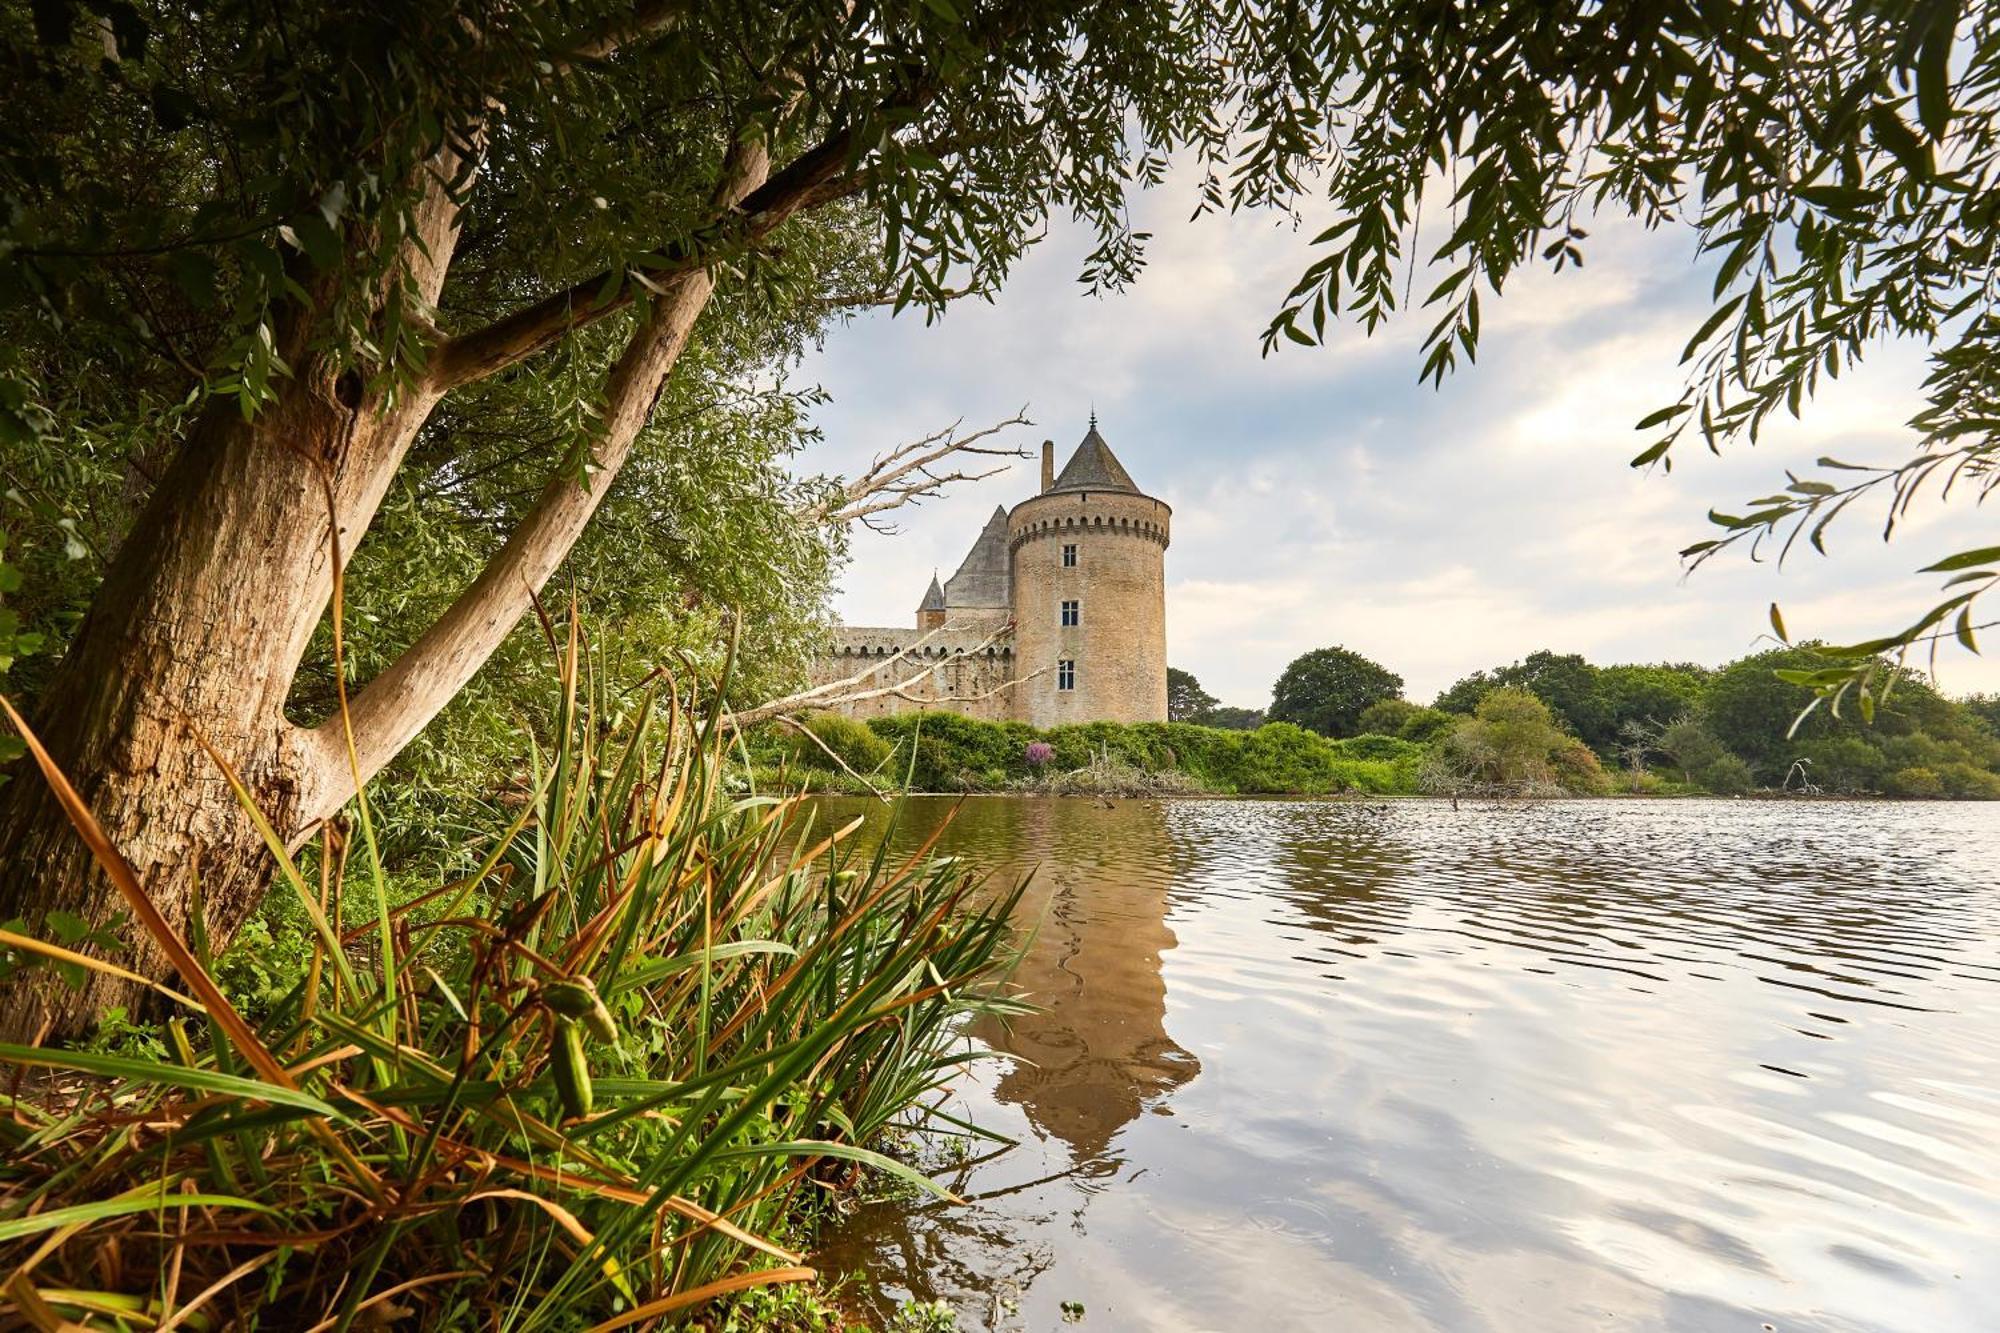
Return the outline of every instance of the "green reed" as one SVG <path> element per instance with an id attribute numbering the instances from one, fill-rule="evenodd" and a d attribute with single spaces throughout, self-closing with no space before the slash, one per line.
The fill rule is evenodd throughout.
<path id="1" fill-rule="evenodd" d="M 0 1310 L 39 1328 L 144 1329 L 418 1327 L 615 1328 L 676 1322 L 727 1293 L 816 1275 L 778 1240 L 810 1191 L 833 1189 L 859 1164 L 935 1191 L 931 1181 L 871 1147 L 896 1123 L 917 1119 L 967 1055 L 962 1024 L 973 1013 L 1016 1011 L 1002 984 L 1014 950 L 1007 919 L 1019 893 L 990 892 L 951 860 L 848 849 L 858 823 L 821 831 L 797 797 L 727 794 L 723 785 L 731 728 L 718 705 L 691 718 L 664 676 L 636 697 L 612 698 L 573 627 L 561 656 L 562 704 L 513 801 L 495 802 L 476 871 L 395 905 L 372 843 L 366 794 L 356 801 L 352 850 L 327 829 L 309 866 L 294 859 L 237 784 L 279 867 L 274 892 L 293 895 L 314 930 L 312 962 L 292 989 L 252 1025 L 215 984 L 203 940 L 181 941 L 33 738 L 29 747 L 133 913 L 180 972 L 164 1059 L 0 1045 L 0 1063 L 22 1067 L 0 1109 Z M 341 899 L 368 903 L 370 921 L 345 930 Z"/>

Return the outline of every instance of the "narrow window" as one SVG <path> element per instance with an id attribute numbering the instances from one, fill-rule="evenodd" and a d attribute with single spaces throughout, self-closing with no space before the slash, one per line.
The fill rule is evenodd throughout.
<path id="1" fill-rule="evenodd" d="M 1066 600 L 1061 603 L 1061 624 L 1065 627 L 1074 627 L 1080 624 L 1080 603 L 1076 600 Z"/>
<path id="2" fill-rule="evenodd" d="M 1075 690 L 1075 662 L 1070 659 L 1063 659 L 1058 661 L 1057 684 L 1058 690 L 1065 691 Z"/>
<path id="3" fill-rule="evenodd" d="M 1062 549 L 1062 566 L 1067 567 L 1076 567 L 1078 563 L 1078 548 L 1076 544 L 1065 544 Z"/>

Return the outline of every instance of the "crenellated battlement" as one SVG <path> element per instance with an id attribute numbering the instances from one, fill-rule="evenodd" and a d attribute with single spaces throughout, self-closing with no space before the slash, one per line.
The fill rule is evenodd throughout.
<path id="1" fill-rule="evenodd" d="M 1034 519 L 1011 526 L 1009 552 L 1017 551 L 1027 543 L 1038 539 L 1072 537 L 1080 533 L 1097 536 L 1138 538 L 1156 545 L 1163 550 L 1170 545 L 1170 525 L 1165 521 L 1117 514 L 1087 513 Z M 1168 508 L 1160 502 L 1152 502 L 1164 511 Z"/>

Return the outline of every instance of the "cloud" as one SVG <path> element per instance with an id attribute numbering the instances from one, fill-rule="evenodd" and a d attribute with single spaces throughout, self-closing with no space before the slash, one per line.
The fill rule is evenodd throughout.
<path id="1" fill-rule="evenodd" d="M 1184 222 L 1186 195 L 1164 192 L 1140 201 L 1136 224 L 1156 234 L 1148 268 L 1132 291 L 1093 300 L 1075 282 L 1085 242 L 1059 225 L 994 303 L 955 306 L 938 325 L 873 313 L 837 330 L 803 369 L 833 395 L 819 417 L 827 437 L 802 466 L 853 472 L 875 451 L 958 418 L 982 425 L 1028 404 L 1039 427 L 1017 441 L 1074 446 L 1090 410 L 1138 483 L 1175 506 L 1175 541 L 1168 555 L 1169 656 L 1228 702 L 1257 706 L 1293 655 L 1334 642 L 1368 653 L 1405 676 L 1411 697 L 1427 698 L 1459 676 L 1546 647 L 1612 660 L 1725 660 L 1757 647 L 1769 601 L 1782 601 L 1793 632 L 1837 639 L 1882 632 L 1925 604 L 1935 585 L 1909 572 L 1951 550 L 1990 538 L 1969 506 L 1922 507 L 1896 544 L 1879 543 L 1879 512 L 1856 515 L 1834 530 L 1834 557 L 1797 556 L 1782 569 L 1732 554 L 1685 576 L 1675 551 L 1709 534 L 1706 511 L 1737 508 L 1828 452 L 1857 462 L 1905 455 L 1924 365 L 1916 348 L 1891 347 L 1823 392 L 1801 422 L 1775 421 L 1758 446 L 1715 458 L 1689 446 L 1669 472 L 1636 473 L 1625 464 L 1644 442 L 1631 423 L 1678 394 L 1680 346 L 1707 309 L 1708 278 L 1693 265 L 1690 237 L 1625 225 L 1594 227 L 1584 270 L 1527 272 L 1503 299 L 1486 302 L 1481 357 L 1435 390 L 1416 381 L 1424 316 L 1405 316 L 1371 339 L 1351 324 L 1329 329 L 1328 346 L 1260 355 L 1259 333 L 1306 261 L 1309 232 L 1251 214 Z M 851 623 L 907 623 L 934 566 L 949 575 L 995 502 L 1012 504 L 1034 489 L 1033 460 L 906 516 L 901 536 L 859 535 L 837 608 Z M 1953 650 L 1939 664 L 1947 690 L 2000 689 L 2000 665 Z"/>

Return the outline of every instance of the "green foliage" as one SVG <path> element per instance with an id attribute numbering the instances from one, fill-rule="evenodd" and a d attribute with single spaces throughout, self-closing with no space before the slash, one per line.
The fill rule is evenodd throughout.
<path id="1" fill-rule="evenodd" d="M 796 764 L 814 769 L 837 770 L 841 765 L 865 776 L 885 770 L 894 752 L 891 743 L 878 735 L 866 723 L 829 712 L 810 714 L 801 724 L 813 739 L 793 735 L 787 756 Z"/>
<path id="2" fill-rule="evenodd" d="M 1272 722 L 1293 723 L 1331 738 L 1357 734 L 1361 715 L 1374 704 L 1400 696 L 1402 677 L 1355 652 L 1337 646 L 1311 651 L 1291 661 L 1276 682 L 1268 715 Z"/>
<path id="3" fill-rule="evenodd" d="M 1416 709 L 1404 720 L 1397 734 L 1403 739 L 1422 744 L 1426 744 L 1439 738 L 1452 728 L 1455 722 L 1454 715 L 1439 708 L 1425 707 Z"/>
<path id="4" fill-rule="evenodd" d="M 314 865 L 283 861 L 287 893 L 305 917 L 309 952 L 282 991 L 256 983 L 257 1023 L 238 1018 L 196 951 L 179 965 L 181 987 L 211 998 L 159 1029 L 107 1024 L 91 1049 L 0 1051 L 0 1060 L 36 1070 L 10 1109 L 0 1217 L 35 1220 L 0 1233 L 0 1261 L 75 1320 L 135 1299 L 151 1324 L 169 1317 L 155 1273 L 181 1265 L 180 1301 L 216 1283 L 204 1319 L 293 1328 L 352 1316 L 364 1301 L 393 1289 L 421 1325 L 573 1329 L 656 1300 L 697 1308 L 723 1280 L 767 1270 L 767 1282 L 809 1278 L 764 1237 L 783 1230 L 802 1183 L 863 1164 L 924 1187 L 924 1178 L 870 1148 L 893 1125 L 906 1125 L 964 1059 L 957 1034 L 971 1016 L 1018 1012 L 995 988 L 1010 956 L 1012 893 L 992 894 L 950 863 L 897 868 L 835 844 L 812 863 L 799 859 L 823 834 L 796 801 L 723 797 L 724 730 L 712 720 L 690 726 L 658 698 L 584 686 L 581 655 L 569 656 L 549 747 L 526 756 L 527 789 L 488 810 L 473 873 L 392 906 L 373 858 L 357 846 L 331 900 L 359 910 L 359 929 L 323 913 Z M 206 1207 L 211 1240 L 184 1252 L 159 1212 Z M 34 1253 L 48 1231 L 74 1219 L 78 1232 L 47 1254 Z M 218 1280 L 251 1260 L 267 1265 L 256 1282 Z M 130 1262 L 108 1271 L 95 1258 L 113 1246 Z M 172 1125 L 174 1133 L 132 1135 L 136 1124 Z"/>
<path id="5" fill-rule="evenodd" d="M 1692 771 L 1693 780 L 1703 789 L 1717 795 L 1739 795 L 1751 791 L 1755 785 L 1755 774 L 1748 764 L 1737 756 L 1724 752 L 1714 757 Z"/>
<path id="6" fill-rule="evenodd" d="M 2000 693 L 1982 693 L 1965 696 L 1960 703 L 1967 713 L 1978 719 L 1992 735 L 2000 736 Z"/>
<path id="7" fill-rule="evenodd" d="M 1321 794 L 1341 789 L 1341 767 L 1334 749 L 1315 733 L 1290 722 L 1272 721 L 1245 736 L 1235 773 L 1234 789 L 1244 794 Z"/>
<path id="8" fill-rule="evenodd" d="M 874 734 L 890 742 L 895 749 L 887 771 L 900 776 L 907 773 L 910 786 L 915 790 L 938 791 L 981 790 L 990 771 L 1018 775 L 1026 773 L 1025 747 L 1039 736 L 1025 724 L 981 722 L 951 712 L 903 714 L 869 721 Z"/>
<path id="9" fill-rule="evenodd" d="M 1224 705 L 1211 710 L 1203 720 L 1203 725 L 1226 730 L 1241 731 L 1250 731 L 1262 726 L 1267 719 L 1265 710 L 1253 709 Z"/>
<path id="10" fill-rule="evenodd" d="M 1703 689 L 1705 671 L 1692 665 L 1623 665 L 1599 668 L 1578 655 L 1539 650 L 1512 664 L 1467 675 L 1441 694 L 1435 704 L 1440 710 L 1470 714 L 1491 690 L 1508 686 L 1528 691 L 1548 705 L 1559 722 L 1601 754 L 1608 753 L 1632 727 L 1657 729 L 1691 708 Z"/>
<path id="11" fill-rule="evenodd" d="M 1550 707 L 1528 691 L 1514 686 L 1498 686 L 1486 693 L 1471 717 L 1461 719 L 1428 754 L 1420 777 L 1424 789 L 1438 793 L 1502 795 L 1601 794 L 1610 788 L 1593 752 L 1559 726 Z"/>
<path id="12" fill-rule="evenodd" d="M 1715 737 L 1699 718 L 1690 713 L 1683 715 L 1664 728 L 1657 743 L 1657 750 L 1681 770 L 1684 780 L 1692 782 L 1701 781 L 1700 776 L 1722 760 L 1729 759 L 1741 764 L 1723 743 Z"/>
<path id="13" fill-rule="evenodd" d="M 1208 716 L 1219 706 L 1219 700 L 1206 692 L 1191 673 L 1170 666 L 1167 673 L 1168 705 L 1168 717 L 1170 721 L 1206 724 Z"/>
<path id="14" fill-rule="evenodd" d="M 1248 733 L 1175 722 L 1126 725 L 1105 722 L 1060 726 L 1041 733 L 1023 724 L 978 721 L 953 714 L 930 713 L 871 719 L 866 728 L 896 749 L 879 776 L 885 786 L 897 786 L 914 753 L 913 789 L 936 791 L 988 791 L 1018 789 L 1057 793 L 1105 790 L 1160 795 L 1191 791 L 1251 794 L 1322 794 L 1350 790 L 1395 794 L 1413 794 L 1424 747 L 1396 737 L 1363 736 L 1336 743 L 1292 724 L 1271 723 Z M 768 732 L 753 747 L 753 762 L 769 765 L 790 751 L 790 743 Z M 1029 743 L 1046 742 L 1054 756 L 1040 771 L 1025 762 Z M 839 775 L 799 774 L 832 791 L 852 787 Z"/>
<path id="15" fill-rule="evenodd" d="M 1815 687 L 1804 679 L 1839 664 L 1814 644 L 1760 651 L 1715 670 L 1684 663 L 1596 667 L 1574 656 L 1537 652 L 1512 665 L 1471 673 L 1440 695 L 1439 706 L 1470 711 L 1500 688 L 1522 688 L 1546 704 L 1556 722 L 1589 743 L 1597 754 L 1639 774 L 1648 762 L 1664 762 L 1685 782 L 1725 795 L 1804 781 L 1817 790 L 1840 794 L 1898 793 L 1890 775 L 1904 769 L 1922 769 L 1935 776 L 1947 765 L 1961 765 L 1954 795 L 1983 792 L 1986 783 L 1962 775 L 2000 771 L 2000 749 L 1975 700 L 1953 702 L 1913 673 L 1899 673 L 1895 689 L 1879 699 L 1871 719 L 1836 714 L 1816 701 Z"/>
<path id="16" fill-rule="evenodd" d="M 1816 390 L 1892 339 L 1915 338 L 1932 365 L 1908 461 L 1875 466 L 1822 458 L 1818 475 L 1787 475 L 1782 490 L 1710 517 L 1722 535 L 1686 549 L 1696 562 L 1737 543 L 1822 546 L 1826 524 L 1873 496 L 1895 526 L 1920 490 L 1977 500 L 2000 485 L 2000 394 L 1989 371 L 2000 349 L 2000 296 L 1988 279 L 2000 250 L 2000 225 L 1984 203 L 2000 179 L 2000 22 L 1987 7 L 1914 1 L 1833 0 L 1812 7 L 1511 2 L 1443 14 L 1427 5 L 1379 0 L 1341 8 L 1319 31 L 1313 60 L 1261 116 L 1274 126 L 1293 127 L 1291 112 L 1338 107 L 1312 128 L 1327 139 L 1331 223 L 1313 239 L 1317 254 L 1265 332 L 1265 349 L 1324 340 L 1327 320 L 1350 314 L 1372 331 L 1409 301 L 1414 267 L 1427 265 L 1423 378 L 1437 381 L 1478 350 L 1482 301 L 1534 266 L 1580 269 L 1596 214 L 1697 228 L 1700 252 L 1714 273 L 1711 309 L 1687 339 L 1680 396 L 1635 423 L 1648 438 L 1633 464 L 1671 463 L 1676 447 L 1752 443 L 1775 413 L 1798 415 Z M 1928 567 L 1947 578 L 1945 599 L 1874 642 L 1846 646 L 1814 688 L 1874 698 L 1895 673 L 1878 655 L 1941 634 L 1975 645 L 1974 600 L 2000 586 L 2000 544 L 1960 552 Z M 1449 223 L 1430 232 L 1440 185 L 1448 195 Z"/>
<path id="17" fill-rule="evenodd" d="M 1423 745 L 1393 735 L 1363 734 L 1333 743 L 1336 753 L 1351 758 L 1375 761 L 1394 761 L 1420 756 L 1423 752 Z"/>
<path id="18" fill-rule="evenodd" d="M 918 790 L 1092 790 L 1093 780 L 1133 794 L 1184 789 L 1160 777 L 1186 778 L 1207 792 L 1257 794 L 1466 792 L 1675 793 L 1700 790 L 1728 796 L 1790 784 L 1834 794 L 1902 794 L 1919 789 L 1954 798 L 1985 798 L 2000 790 L 2000 740 L 1975 708 L 1943 697 L 1922 680 L 1909 676 L 1870 724 L 1814 710 L 1795 736 L 1786 733 L 1812 692 L 1775 672 L 1820 661 L 1808 648 L 1756 654 L 1717 670 L 1682 663 L 1599 667 L 1566 655 L 1539 652 L 1513 665 L 1470 674 L 1445 693 L 1444 703 L 1475 699 L 1471 718 L 1393 698 L 1378 699 L 1356 717 L 1372 727 L 1395 728 L 1330 740 L 1284 722 L 1243 731 L 1180 723 L 1066 725 L 1041 734 L 1021 724 L 976 722 L 950 713 L 897 717 L 870 722 L 870 731 L 899 747 L 883 776 L 893 786 L 915 748 Z M 1572 712 L 1620 730 L 1614 743 L 1589 747 L 1537 688 L 1564 698 Z M 1035 774 L 1025 763 L 1026 746 L 1040 739 L 1054 751 L 1047 773 Z M 814 777 L 831 790 L 852 785 Z"/>
<path id="19" fill-rule="evenodd" d="M 1404 724 L 1419 711 L 1419 706 L 1399 697 L 1377 701 L 1362 711 L 1356 721 L 1357 733 L 1387 736 L 1399 735 Z"/>

